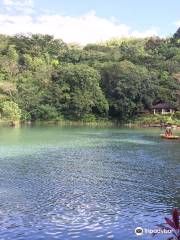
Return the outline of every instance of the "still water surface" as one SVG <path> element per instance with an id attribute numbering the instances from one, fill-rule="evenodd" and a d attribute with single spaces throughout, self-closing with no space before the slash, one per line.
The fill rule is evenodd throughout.
<path id="1" fill-rule="evenodd" d="M 87 240 L 102 239 L 127 240 L 164 239 L 165 236 L 152 237 L 147 234 L 137 238 L 133 229 L 138 226 L 153 229 L 157 223 L 163 222 L 164 216 L 169 215 L 173 207 L 180 207 L 180 141 L 171 141 L 161 140 L 159 136 L 161 130 L 145 129 L 113 129 L 78 127 L 60 127 L 54 126 L 46 127 L 0 128 L 0 240 L 69 240 L 76 239 Z"/>

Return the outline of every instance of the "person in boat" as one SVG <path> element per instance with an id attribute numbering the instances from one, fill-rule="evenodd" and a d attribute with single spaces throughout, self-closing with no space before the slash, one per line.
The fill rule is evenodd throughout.
<path id="1" fill-rule="evenodd" d="M 166 128 L 165 132 L 165 136 L 168 137 L 172 136 L 173 135 L 172 130 L 171 124 L 170 126 L 169 124 Z"/>

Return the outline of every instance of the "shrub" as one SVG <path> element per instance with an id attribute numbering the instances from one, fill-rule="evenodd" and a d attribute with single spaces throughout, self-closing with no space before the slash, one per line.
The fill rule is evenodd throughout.
<path id="1" fill-rule="evenodd" d="M 56 108 L 47 104 L 45 105 L 40 105 L 37 112 L 37 118 L 43 120 L 57 120 L 58 118 L 58 114 Z"/>
<path id="2" fill-rule="evenodd" d="M 84 114 L 82 118 L 82 121 L 87 122 L 95 122 L 96 121 L 96 117 L 92 114 Z"/>
<path id="3" fill-rule="evenodd" d="M 21 117 L 21 110 L 15 102 L 11 101 L 7 101 L 3 103 L 2 106 L 2 116 L 7 119 L 14 121 L 19 121 Z"/>
<path id="4" fill-rule="evenodd" d="M 175 113 L 173 117 L 179 120 L 180 120 L 180 111 L 179 111 L 175 112 Z"/>
<path id="5" fill-rule="evenodd" d="M 21 120 L 24 121 L 30 121 L 31 120 L 31 116 L 30 113 L 26 112 L 27 111 L 22 111 L 21 116 Z"/>

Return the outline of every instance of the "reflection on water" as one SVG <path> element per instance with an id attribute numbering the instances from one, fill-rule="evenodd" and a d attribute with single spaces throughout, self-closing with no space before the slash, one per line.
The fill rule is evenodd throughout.
<path id="1" fill-rule="evenodd" d="M 158 130 L 100 129 L 96 128 L 45 127 L 10 129 L 0 128 L 0 235 L 0 239 L 20 239 L 24 240 L 57 239 L 69 240 L 74 239 L 126 239 L 137 239 L 134 233 L 134 227 L 141 226 L 148 229 L 163 221 L 164 215 L 168 215 L 173 207 L 179 207 L 180 199 L 180 154 L 179 141 L 165 141 L 160 139 Z M 140 239 L 150 239 L 150 236 L 144 236 Z"/>

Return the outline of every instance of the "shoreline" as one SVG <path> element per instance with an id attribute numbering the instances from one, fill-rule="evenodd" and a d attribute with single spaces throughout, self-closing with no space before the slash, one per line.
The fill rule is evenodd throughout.
<path id="1" fill-rule="evenodd" d="M 0 123 L 0 128 L 1 126 L 12 127 L 31 126 L 48 126 L 52 125 L 67 126 L 80 126 L 99 127 L 118 127 L 139 128 L 163 128 L 161 129 L 165 128 L 159 124 L 155 123 L 150 124 L 136 123 L 121 123 L 116 121 L 106 120 L 102 120 L 90 122 L 81 121 L 63 120 L 58 121 L 54 120 L 48 121 L 39 121 L 41 120 L 33 121 L 9 121 L 1 120 Z M 179 125 L 175 125 L 174 128 L 179 129 L 180 129 L 180 127 Z"/>

